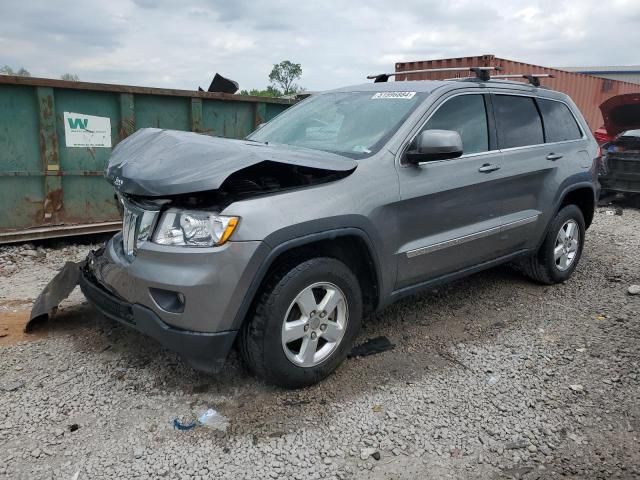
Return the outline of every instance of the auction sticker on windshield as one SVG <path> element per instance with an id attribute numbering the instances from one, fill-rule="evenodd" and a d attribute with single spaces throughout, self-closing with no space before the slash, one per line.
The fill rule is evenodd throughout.
<path id="1" fill-rule="evenodd" d="M 416 92 L 378 92 L 373 95 L 371 99 L 411 99 L 415 96 Z"/>

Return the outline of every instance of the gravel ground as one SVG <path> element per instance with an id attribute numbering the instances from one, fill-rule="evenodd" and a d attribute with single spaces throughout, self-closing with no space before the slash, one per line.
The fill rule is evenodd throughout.
<path id="1" fill-rule="evenodd" d="M 629 295 L 628 286 L 640 283 L 640 211 L 627 208 L 613 216 L 600 208 L 588 233 L 584 257 L 572 280 L 550 288 L 533 284 L 508 267 L 491 270 L 401 302 L 368 319 L 359 340 L 386 334 L 396 345 L 395 351 L 349 360 L 322 384 L 300 391 L 285 391 L 261 383 L 246 374 L 234 353 L 225 371 L 216 377 L 195 372 L 177 357 L 146 338 L 100 317 L 76 291 L 38 335 L 23 338 L 7 325 L 23 320 L 31 301 L 64 260 L 80 260 L 91 245 L 36 249 L 7 247 L 0 249 L 0 333 L 9 333 L 0 342 L 0 477 L 15 479 L 189 478 L 398 479 L 429 478 L 640 478 L 640 295 Z M 172 420 L 191 421 L 206 408 L 214 408 L 230 422 L 226 431 L 200 427 L 184 432 L 173 427 Z"/>

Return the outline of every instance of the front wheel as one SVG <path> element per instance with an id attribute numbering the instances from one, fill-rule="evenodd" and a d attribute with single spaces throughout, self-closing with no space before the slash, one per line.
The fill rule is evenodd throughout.
<path id="1" fill-rule="evenodd" d="M 244 326 L 240 338 L 240 349 L 245 362 L 252 372 L 272 383 L 289 388 L 298 388 L 316 383 L 331 373 L 345 358 L 360 328 L 362 312 L 362 296 L 358 280 L 348 267 L 336 259 L 325 257 L 318 257 L 298 263 L 284 265 L 268 278 L 255 306 L 253 315 Z"/>
<path id="2" fill-rule="evenodd" d="M 559 211 L 553 219 L 544 240 L 537 253 L 531 257 L 523 261 L 524 270 L 527 275 L 538 282 L 549 285 L 566 281 L 572 274 L 576 268 L 581 257 L 584 243 L 585 231 L 585 224 L 582 212 L 576 205 L 567 205 Z"/>

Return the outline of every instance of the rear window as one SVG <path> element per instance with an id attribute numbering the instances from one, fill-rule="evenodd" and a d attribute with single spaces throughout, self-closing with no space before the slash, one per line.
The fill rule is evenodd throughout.
<path id="1" fill-rule="evenodd" d="M 547 143 L 581 139 L 582 133 L 573 115 L 567 106 L 563 103 L 555 101 L 537 98 L 537 101 L 543 118 L 546 141 Z"/>
<path id="2" fill-rule="evenodd" d="M 494 95 L 493 100 L 495 117 L 497 129 L 499 148 L 503 149 L 523 146 L 544 144 L 544 138 L 542 122 L 533 98 L 522 96 L 500 95 Z"/>

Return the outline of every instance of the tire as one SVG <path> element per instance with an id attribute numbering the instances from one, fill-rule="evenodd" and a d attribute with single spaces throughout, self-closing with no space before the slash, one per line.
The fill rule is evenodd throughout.
<path id="1" fill-rule="evenodd" d="M 307 260 L 290 263 L 281 266 L 266 280 L 250 316 L 242 329 L 239 340 L 240 351 L 245 363 L 254 375 L 276 385 L 287 388 L 300 388 L 314 384 L 323 379 L 338 367 L 346 357 L 360 328 L 363 306 L 361 289 L 357 278 L 347 266 L 334 258 L 318 257 Z M 341 300 L 322 319 L 323 311 L 319 309 L 328 298 Z M 285 334 L 295 338 L 304 331 L 304 336 L 285 344 Z M 314 308 L 312 300 L 316 300 Z"/>
<path id="2" fill-rule="evenodd" d="M 582 254 L 585 235 L 585 222 L 581 210 L 575 205 L 567 205 L 558 212 L 551 222 L 544 240 L 537 253 L 522 262 L 523 270 L 527 276 L 540 283 L 549 285 L 564 282 L 572 275 L 578 264 Z M 578 236 L 575 254 L 572 258 L 568 255 L 569 264 L 565 263 L 562 258 L 558 259 L 554 251 L 559 240 L 560 229 L 565 230 L 569 222 L 577 227 Z M 572 238 L 576 238 L 575 233 Z"/>

